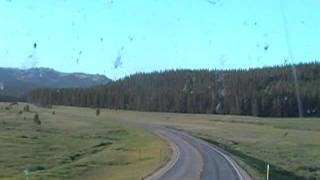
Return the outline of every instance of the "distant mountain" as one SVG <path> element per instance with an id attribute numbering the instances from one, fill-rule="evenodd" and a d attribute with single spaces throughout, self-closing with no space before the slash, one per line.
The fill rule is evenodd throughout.
<path id="1" fill-rule="evenodd" d="M 103 75 L 96 75 L 81 73 L 65 73 L 59 72 L 49 68 L 35 68 L 29 69 L 5 68 L 0 68 L 0 100 L 14 99 L 25 95 L 31 90 L 38 88 L 65 88 L 84 87 L 88 87 L 96 85 L 106 84 L 112 80 Z"/>

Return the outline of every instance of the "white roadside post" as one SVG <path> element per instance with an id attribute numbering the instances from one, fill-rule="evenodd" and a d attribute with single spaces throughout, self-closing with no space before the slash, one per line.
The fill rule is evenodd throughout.
<path id="1" fill-rule="evenodd" d="M 268 163 L 267 168 L 267 180 L 269 180 L 269 175 L 270 167 Z"/>
<path id="2" fill-rule="evenodd" d="M 26 179 L 27 180 L 29 180 L 29 177 L 30 173 L 28 169 L 26 169 L 22 172 L 24 172 Z"/>

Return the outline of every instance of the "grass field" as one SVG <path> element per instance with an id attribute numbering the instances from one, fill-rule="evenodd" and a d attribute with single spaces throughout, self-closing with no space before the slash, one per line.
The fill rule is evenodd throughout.
<path id="1" fill-rule="evenodd" d="M 9 104 L 0 102 L 0 179 L 26 179 L 25 173 L 27 173 L 30 180 L 44 179 L 94 179 L 101 180 L 106 179 L 123 180 L 138 179 L 149 174 L 161 166 L 165 164 L 169 157 L 169 149 L 165 143 L 159 138 L 144 130 L 127 126 L 118 122 L 118 117 L 112 116 L 105 110 L 101 110 L 100 116 L 96 116 L 96 110 L 87 108 L 55 107 L 51 109 L 39 108 L 31 105 L 30 112 L 23 112 L 24 104 L 12 105 L 9 109 Z M 41 125 L 37 125 L 33 120 L 35 113 L 39 114 Z"/>
<path id="2" fill-rule="evenodd" d="M 48 109 L 31 106 L 31 112 L 25 112 L 19 113 L 25 105 L 21 104 L 13 106 L 11 110 L 4 110 L 9 105 L 1 103 L 0 108 L 0 179 L 25 179 L 23 170 L 28 169 L 30 173 L 30 179 L 139 179 L 163 165 L 168 160 L 169 151 L 165 143 L 153 135 L 141 129 L 129 127 L 117 122 L 122 119 L 153 122 L 190 132 L 190 133 L 218 146 L 223 149 L 233 157 L 256 179 L 264 179 L 267 164 L 271 164 L 271 179 L 320 179 L 320 118 L 262 118 L 239 116 L 205 115 L 164 113 L 154 113 L 123 111 L 101 110 L 100 116 L 96 116 L 95 109 L 63 107 L 61 106 Z M 38 112 L 42 122 L 40 126 L 33 123 L 34 112 Z M 55 116 L 51 113 L 55 111 Z"/>
<path id="3" fill-rule="evenodd" d="M 262 118 L 241 116 L 207 115 L 184 114 L 164 113 L 153 113 L 120 111 L 109 111 L 109 116 L 128 118 L 133 120 L 150 121 L 187 131 L 216 145 L 223 149 L 229 153 L 256 179 L 264 179 L 266 172 L 267 163 L 271 165 L 271 180 L 314 179 L 320 179 L 320 118 Z"/>

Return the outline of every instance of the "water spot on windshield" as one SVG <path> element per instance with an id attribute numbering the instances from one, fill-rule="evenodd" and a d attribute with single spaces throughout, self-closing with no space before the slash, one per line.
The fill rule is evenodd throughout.
<path id="1" fill-rule="evenodd" d="M 221 55 L 219 59 L 220 63 L 220 65 L 223 69 L 224 68 L 227 61 L 227 59 L 226 55 Z"/>
<path id="2" fill-rule="evenodd" d="M 114 2 L 114 0 L 108 0 L 107 3 L 107 7 L 110 8 L 113 6 Z"/>
<path id="3" fill-rule="evenodd" d="M 134 37 L 133 36 L 129 36 L 128 38 L 130 42 L 134 41 Z"/>
<path id="4" fill-rule="evenodd" d="M 259 62 L 261 61 L 262 57 L 263 56 L 257 56 L 256 61 Z"/>
<path id="5" fill-rule="evenodd" d="M 212 0 L 208 0 L 206 1 L 212 5 L 216 5 L 217 3 L 217 2 Z"/>
<path id="6" fill-rule="evenodd" d="M 2 92 L 5 88 L 4 87 L 4 83 L 2 82 L 0 82 L 0 89 Z"/>
<path id="7" fill-rule="evenodd" d="M 120 54 L 119 53 L 114 63 L 114 68 L 116 69 L 122 66 L 122 60 L 121 62 L 122 55 Z"/>
<path id="8" fill-rule="evenodd" d="M 80 62 L 80 58 L 83 53 L 81 49 L 78 53 L 78 57 L 76 59 L 76 63 L 79 64 Z"/>
<path id="9" fill-rule="evenodd" d="M 222 6 L 221 1 L 219 0 L 206 0 L 209 4 L 213 6 L 218 6 L 216 5 Z"/>
<path id="10" fill-rule="evenodd" d="M 122 66 L 123 63 L 122 60 L 124 48 L 123 46 L 118 53 L 118 54 L 114 62 L 114 69 L 117 69 Z"/>
<path id="11" fill-rule="evenodd" d="M 36 51 L 37 53 L 37 46 L 38 46 L 36 42 L 33 44 L 33 48 L 32 51 L 27 57 L 23 63 L 22 66 L 22 68 L 33 68 L 37 66 L 39 62 L 37 58 Z"/>
<path id="12" fill-rule="evenodd" d="M 309 109 L 307 109 L 307 114 L 311 114 L 311 110 Z"/>

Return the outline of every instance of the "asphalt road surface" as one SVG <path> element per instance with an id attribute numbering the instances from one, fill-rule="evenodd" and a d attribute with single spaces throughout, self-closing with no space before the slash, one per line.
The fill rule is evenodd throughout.
<path id="1" fill-rule="evenodd" d="M 184 132 L 158 125 L 148 124 L 141 122 L 135 124 L 143 127 L 162 137 L 171 147 L 173 151 L 171 159 L 166 166 L 162 168 L 150 176 L 145 179 L 147 180 L 251 180 L 247 173 L 241 168 L 229 157 L 216 147 L 200 139 L 194 137 Z"/>

